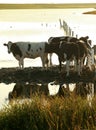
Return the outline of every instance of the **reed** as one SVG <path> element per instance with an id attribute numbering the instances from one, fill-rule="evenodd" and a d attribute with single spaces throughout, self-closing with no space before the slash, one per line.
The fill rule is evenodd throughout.
<path id="1" fill-rule="evenodd" d="M 31 99 L 22 99 L 24 100 L 19 99 L 11 101 L 10 103 L 1 110 L 0 111 L 0 129 L 3 130 L 22 130 L 20 129 L 29 130 L 95 130 L 96 128 L 96 97 L 94 97 L 92 101 L 92 105 L 91 108 L 86 100 L 87 99 L 82 98 L 78 96 L 71 96 L 66 98 L 55 96 L 57 97 L 47 97 L 42 94 L 41 96 L 38 96 L 38 94 L 36 94 L 32 96 Z"/>

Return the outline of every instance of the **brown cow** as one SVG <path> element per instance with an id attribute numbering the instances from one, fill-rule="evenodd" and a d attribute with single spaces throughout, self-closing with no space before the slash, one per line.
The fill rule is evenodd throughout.
<path id="1" fill-rule="evenodd" d="M 45 52 L 52 53 L 56 53 L 58 56 L 60 68 L 61 71 L 61 64 L 62 60 L 63 62 L 67 60 L 67 77 L 69 74 L 69 66 L 68 68 L 69 64 L 68 66 L 70 60 L 71 60 L 73 56 L 74 58 L 72 59 L 76 59 L 75 62 L 77 63 L 78 69 L 77 67 L 78 73 L 80 76 L 80 71 L 82 71 L 82 68 L 83 62 L 86 56 L 88 56 L 88 38 L 90 37 L 86 36 L 88 37 L 83 37 L 79 39 L 72 37 L 64 36 L 66 37 L 50 37 L 48 41 L 48 45 L 47 43 L 45 47 Z"/>

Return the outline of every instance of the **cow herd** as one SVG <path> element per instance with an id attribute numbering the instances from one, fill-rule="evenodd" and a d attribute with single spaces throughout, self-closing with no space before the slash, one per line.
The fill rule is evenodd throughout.
<path id="1" fill-rule="evenodd" d="M 41 58 L 43 68 L 46 67 L 51 66 L 52 64 L 52 53 L 56 53 L 58 57 L 59 63 L 59 70 L 63 69 L 62 66 L 62 62 L 65 62 L 66 64 L 66 76 L 69 76 L 70 68 L 70 63 L 71 61 L 75 64 L 74 65 L 75 72 L 76 70 L 79 76 L 81 74 L 83 65 L 84 65 L 85 59 L 87 59 L 86 61 L 86 65 L 88 65 L 87 62 L 90 57 L 91 45 L 91 41 L 88 36 L 84 37 L 77 38 L 75 37 L 65 36 L 61 36 L 59 37 L 50 37 L 47 42 L 21 42 L 23 41 L 18 42 L 14 42 L 14 43 L 10 41 L 6 44 L 5 42 L 4 45 L 5 47 L 6 45 L 8 49 L 8 53 L 11 53 L 11 51 L 13 55 L 19 62 L 19 66 L 20 68 L 24 68 L 24 58 L 34 58 L 32 59 L 39 57 Z M 50 66 L 49 63 L 48 54 L 50 54 Z"/>

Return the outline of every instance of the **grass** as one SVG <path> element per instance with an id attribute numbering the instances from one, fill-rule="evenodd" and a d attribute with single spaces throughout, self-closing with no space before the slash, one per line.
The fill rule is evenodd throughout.
<path id="1" fill-rule="evenodd" d="M 31 99 L 19 100 L 11 101 L 9 105 L 5 106 L 0 112 L 0 130 L 19 130 L 23 129 L 24 130 L 96 130 L 96 102 L 96 98 L 95 96 L 92 101 L 92 105 L 90 108 L 86 99 L 82 98 L 78 96 L 70 96 L 69 98 L 57 97 L 59 96 L 53 97 L 47 97 L 43 95 L 39 96 L 36 94 L 31 97 Z"/>

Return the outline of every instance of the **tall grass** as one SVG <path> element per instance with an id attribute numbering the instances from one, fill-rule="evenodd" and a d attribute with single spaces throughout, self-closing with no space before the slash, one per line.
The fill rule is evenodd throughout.
<path id="1" fill-rule="evenodd" d="M 70 98 L 57 97 L 59 96 L 52 98 L 54 97 L 45 97 L 44 95 L 38 96 L 39 95 L 35 95 L 29 100 L 30 99 L 20 100 L 16 100 L 12 102 L 8 105 L 3 108 L 0 112 L 0 130 L 43 130 L 96 130 L 96 98 L 95 96 L 92 102 L 92 106 L 90 107 L 86 99 L 80 97 L 72 96 L 68 97 Z"/>

